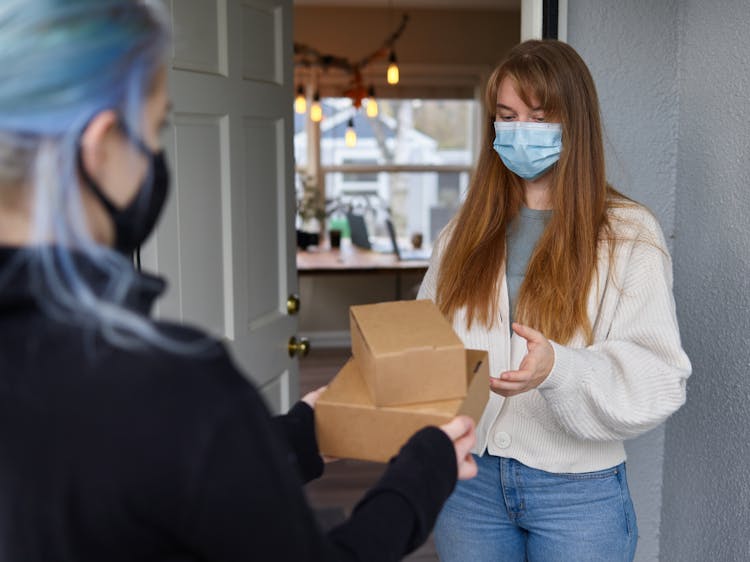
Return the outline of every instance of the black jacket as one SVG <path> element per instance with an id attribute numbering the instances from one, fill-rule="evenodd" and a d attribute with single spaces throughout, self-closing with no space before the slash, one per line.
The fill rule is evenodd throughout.
<path id="1" fill-rule="evenodd" d="M 137 352 L 116 347 L 71 319 L 54 319 L 43 311 L 30 288 L 32 278 L 26 265 L 9 272 L 8 265 L 18 250 L 0 248 L 0 561 L 17 562 L 217 561 L 396 560 L 425 541 L 442 504 L 455 486 L 456 460 L 450 440 L 436 427 L 417 433 L 390 464 L 378 484 L 366 494 L 348 521 L 326 534 L 321 533 L 306 502 L 301 483 L 323 472 L 314 434 L 313 410 L 300 402 L 287 415 L 272 419 L 253 386 L 235 367 L 223 346 L 213 340 L 209 350 L 197 355 L 173 353 L 151 347 Z M 145 315 L 163 285 L 145 275 L 127 302 Z M 203 332 L 159 322 L 161 331 L 183 342 L 205 337 Z"/>

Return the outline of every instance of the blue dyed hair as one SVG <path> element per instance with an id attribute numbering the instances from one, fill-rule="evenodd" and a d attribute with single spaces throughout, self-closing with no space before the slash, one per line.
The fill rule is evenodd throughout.
<path id="1" fill-rule="evenodd" d="M 153 343 L 171 344 L 148 320 L 123 307 L 126 296 L 139 279 L 129 260 L 94 241 L 88 229 L 75 165 L 80 135 L 91 118 L 105 109 L 115 109 L 130 130 L 140 135 L 143 108 L 157 74 L 166 61 L 170 37 L 165 15 L 158 5 L 136 0 L 2 0 L 0 7 L 0 190 L 19 183 L 34 189 L 32 243 L 19 257 L 29 262 L 44 308 L 53 314 L 83 322 L 104 334 L 111 342 L 127 347 Z M 96 291 L 81 273 L 81 254 L 105 287 Z"/>

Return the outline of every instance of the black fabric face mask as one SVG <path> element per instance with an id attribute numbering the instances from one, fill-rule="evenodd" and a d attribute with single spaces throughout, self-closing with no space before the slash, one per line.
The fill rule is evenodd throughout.
<path id="1" fill-rule="evenodd" d="M 83 180 L 102 204 L 113 222 L 115 234 L 114 249 L 129 257 L 148 237 L 154 229 L 166 201 L 169 189 L 169 173 L 163 151 L 153 153 L 142 140 L 131 134 L 125 126 L 121 125 L 123 131 L 136 148 L 149 159 L 148 173 L 132 201 L 123 208 L 117 208 L 98 184 L 90 175 L 83 164 L 80 144 L 77 153 L 77 166 Z"/>

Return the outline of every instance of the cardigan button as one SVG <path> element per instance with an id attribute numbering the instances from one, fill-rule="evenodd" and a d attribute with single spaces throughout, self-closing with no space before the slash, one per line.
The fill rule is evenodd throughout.
<path id="1" fill-rule="evenodd" d="M 511 443 L 511 437 L 508 433 L 504 432 L 498 432 L 494 437 L 494 441 L 496 445 L 500 448 L 504 449 L 509 447 Z"/>

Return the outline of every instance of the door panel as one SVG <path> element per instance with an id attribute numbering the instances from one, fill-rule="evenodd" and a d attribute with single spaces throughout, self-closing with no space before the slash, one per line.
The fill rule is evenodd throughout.
<path id="1" fill-rule="evenodd" d="M 272 378 L 271 381 L 260 389 L 260 393 L 268 404 L 279 404 L 279 411 L 286 411 L 290 408 L 289 397 L 290 393 L 289 384 L 290 379 L 288 371 L 280 375 Z"/>
<path id="2" fill-rule="evenodd" d="M 244 123 L 245 165 L 247 177 L 252 177 L 254 172 L 254 184 L 246 186 L 250 195 L 246 204 L 246 214 L 248 222 L 260 235 L 249 237 L 248 246 L 250 263 L 263 263 L 263 268 L 251 267 L 248 273 L 248 287 L 253 287 L 253 291 L 249 292 L 248 313 L 251 324 L 258 326 L 273 319 L 279 312 L 278 305 L 280 297 L 278 293 L 281 278 L 286 274 L 279 267 L 279 247 L 274 243 L 280 233 L 278 215 L 267 210 L 276 208 L 277 191 L 270 188 L 278 183 L 277 170 L 265 164 L 274 164 L 276 169 L 283 165 L 279 152 L 279 143 L 283 144 L 283 138 L 280 139 L 276 120 L 248 118 Z M 270 236 L 266 237 L 262 234 L 267 232 Z"/>
<path id="3" fill-rule="evenodd" d="M 179 219 L 178 234 L 179 276 L 180 282 L 178 288 L 183 320 L 206 327 L 216 336 L 221 337 L 226 335 L 224 307 L 223 266 L 222 255 L 214 250 L 217 244 L 223 244 L 222 229 L 222 178 L 226 173 L 221 164 L 221 154 L 227 150 L 226 143 L 222 143 L 221 125 L 223 118 L 218 116 L 179 114 L 174 119 L 175 158 L 178 182 L 180 186 L 179 197 L 176 201 Z"/>
<path id="4" fill-rule="evenodd" d="M 227 342 L 239 366 L 259 387 L 273 410 L 283 412 L 298 395 L 298 361 L 288 357 L 287 343 L 297 330 L 297 318 L 286 313 L 287 295 L 297 292 L 295 263 L 292 128 L 292 51 L 291 0 L 173 0 L 170 7 L 174 26 L 174 51 L 169 70 L 169 81 L 174 110 L 173 124 L 165 139 L 165 147 L 173 172 L 173 191 L 158 230 L 143 250 L 142 259 L 145 269 L 155 270 L 167 277 L 170 288 L 158 308 L 159 315 L 203 326 Z"/>
<path id="5" fill-rule="evenodd" d="M 242 7 L 243 45 L 243 75 L 244 79 L 273 82 L 279 85 L 283 84 L 283 47 L 283 9 L 270 3 L 244 2 Z M 273 56 L 257 57 L 255 53 L 271 53 Z"/>
<path id="6" fill-rule="evenodd" d="M 174 35 L 172 67 L 176 69 L 200 71 L 206 73 L 227 75 L 227 31 L 226 12 L 227 4 L 225 0 L 173 0 L 170 2 Z"/>

